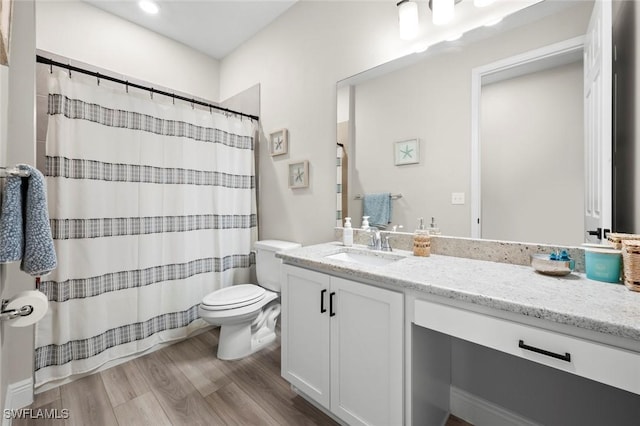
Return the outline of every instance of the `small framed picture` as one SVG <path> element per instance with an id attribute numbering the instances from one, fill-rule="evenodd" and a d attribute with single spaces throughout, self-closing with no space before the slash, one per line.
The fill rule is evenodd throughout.
<path id="1" fill-rule="evenodd" d="M 288 129 L 280 129 L 270 134 L 269 147 L 270 152 L 271 156 L 274 156 L 286 154 L 288 151 Z"/>
<path id="2" fill-rule="evenodd" d="M 419 163 L 420 159 L 419 144 L 419 139 L 412 139 L 410 140 L 400 141 L 394 143 L 394 157 L 396 166 L 410 164 L 414 164 Z"/>
<path id="3" fill-rule="evenodd" d="M 302 161 L 296 162 L 289 164 L 288 179 L 289 183 L 288 187 L 292 189 L 301 188 L 305 188 L 309 186 L 309 162 L 306 160 Z"/>

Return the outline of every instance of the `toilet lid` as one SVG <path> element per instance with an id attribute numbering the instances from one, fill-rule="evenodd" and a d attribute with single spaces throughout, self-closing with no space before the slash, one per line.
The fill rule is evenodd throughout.
<path id="1" fill-rule="evenodd" d="M 255 303 L 264 297 L 266 290 L 263 288 L 253 284 L 241 284 L 224 288 L 213 292 L 205 296 L 202 302 L 203 308 L 210 310 L 229 309 L 240 307 Z"/>

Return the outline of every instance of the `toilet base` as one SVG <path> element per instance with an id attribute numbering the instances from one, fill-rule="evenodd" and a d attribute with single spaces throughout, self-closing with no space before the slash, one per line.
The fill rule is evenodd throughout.
<path id="1" fill-rule="evenodd" d="M 280 311 L 280 304 L 273 305 L 261 312 L 257 319 L 251 323 L 239 324 L 227 324 L 221 326 L 217 354 L 218 358 L 224 360 L 234 360 L 243 358 L 256 352 L 262 349 L 271 343 L 276 339 L 276 335 L 275 328 Z"/>

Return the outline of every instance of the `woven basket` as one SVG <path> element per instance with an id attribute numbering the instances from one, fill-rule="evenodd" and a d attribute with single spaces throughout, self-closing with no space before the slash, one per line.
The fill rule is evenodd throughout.
<path id="1" fill-rule="evenodd" d="M 622 240 L 622 248 L 623 270 L 624 274 L 623 278 L 625 286 L 631 290 L 640 292 L 640 240 Z"/>
<path id="2" fill-rule="evenodd" d="M 640 234 L 612 233 L 607 234 L 607 239 L 610 244 L 617 249 L 622 249 L 622 240 L 640 240 Z"/>

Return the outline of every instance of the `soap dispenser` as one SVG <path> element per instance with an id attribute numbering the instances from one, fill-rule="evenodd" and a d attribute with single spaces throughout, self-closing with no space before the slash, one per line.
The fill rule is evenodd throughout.
<path id="1" fill-rule="evenodd" d="M 346 246 L 352 246 L 353 244 L 353 229 L 351 223 L 351 218 L 346 216 L 343 231 L 343 245 Z"/>
<path id="2" fill-rule="evenodd" d="M 424 222 L 424 218 L 418 218 L 419 224 L 414 234 L 413 241 L 413 255 L 418 256 L 425 257 L 430 256 L 430 238 L 429 231 L 425 229 Z"/>
<path id="3" fill-rule="evenodd" d="M 431 219 L 431 222 L 429 230 L 429 234 L 432 235 L 441 235 L 440 228 L 436 226 L 435 219 L 433 216 Z"/>
<path id="4" fill-rule="evenodd" d="M 370 216 L 363 216 L 362 224 L 362 228 L 363 230 L 367 230 L 370 226 L 369 221 Z"/>

